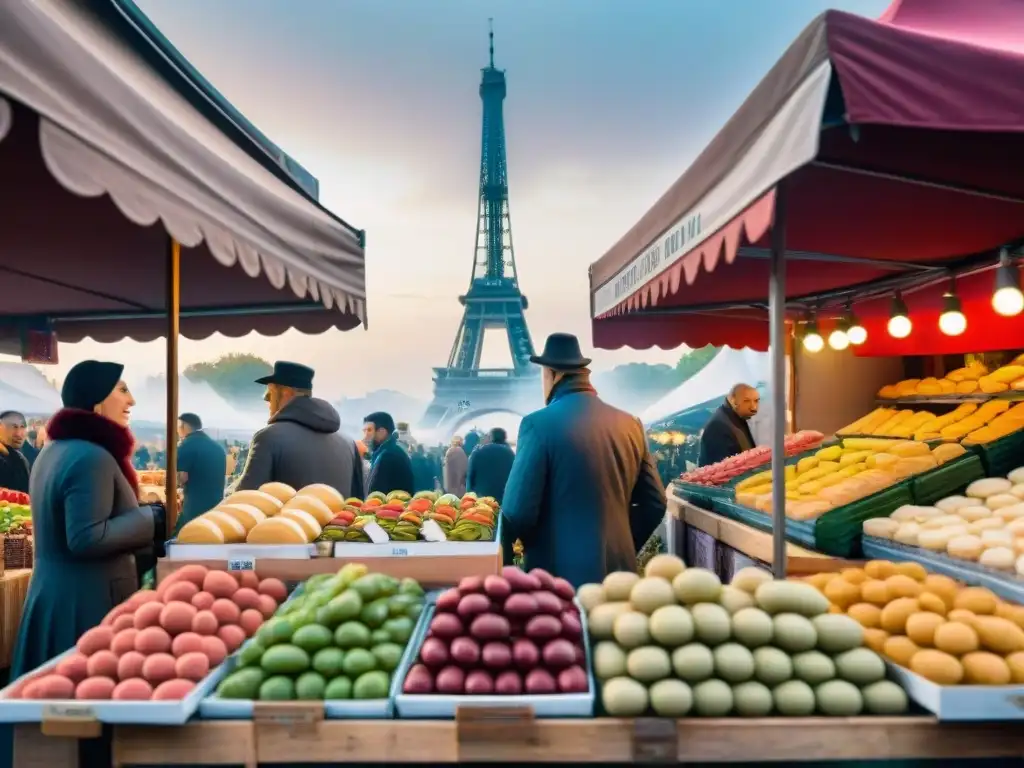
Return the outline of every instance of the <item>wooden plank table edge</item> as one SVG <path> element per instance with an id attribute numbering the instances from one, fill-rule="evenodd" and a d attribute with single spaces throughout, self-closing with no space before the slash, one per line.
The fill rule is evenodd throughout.
<path id="1" fill-rule="evenodd" d="M 298 753 L 308 763 L 367 762 L 423 762 L 425 754 L 434 763 L 507 760 L 519 762 L 627 762 L 633 759 L 634 720 L 600 718 L 537 720 L 530 738 L 524 744 L 520 734 L 507 742 L 458 744 L 455 721 L 395 720 L 325 720 L 305 728 L 241 721 L 195 721 L 179 728 L 115 727 L 114 748 L 116 766 L 178 764 L 241 764 L 247 766 L 294 762 Z M 677 721 L 679 761 L 709 762 L 843 760 L 1015 757 L 1024 756 L 1024 733 L 1017 723 L 938 723 L 934 717 L 911 717 L 716 719 L 692 718 Z"/>

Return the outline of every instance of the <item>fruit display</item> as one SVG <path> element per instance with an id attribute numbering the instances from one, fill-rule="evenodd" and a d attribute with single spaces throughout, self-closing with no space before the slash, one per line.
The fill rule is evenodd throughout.
<path id="1" fill-rule="evenodd" d="M 939 445 L 933 448 L 924 442 L 875 438 L 857 438 L 847 437 L 838 444 L 829 446 L 786 466 L 786 517 L 796 520 L 812 520 L 830 510 L 859 500 L 893 485 L 913 475 L 928 471 L 966 452 L 962 445 Z M 767 470 L 746 478 L 736 486 L 736 501 L 742 505 L 770 513 L 773 505 L 771 471 Z"/>
<path id="2" fill-rule="evenodd" d="M 176 539 L 178 544 L 309 544 L 319 537 L 323 529 L 344 508 L 345 500 L 339 492 L 329 486 L 321 484 L 310 485 L 298 491 L 282 483 L 266 483 L 257 490 L 236 491 L 228 496 L 222 503 L 183 526 Z"/>
<path id="3" fill-rule="evenodd" d="M 268 701 L 370 699 L 388 699 L 393 675 L 397 669 L 423 609 L 424 593 L 418 582 L 370 572 L 364 564 L 346 564 L 338 573 L 317 575 L 306 581 L 297 595 L 285 605 L 240 649 L 236 668 L 217 686 L 217 698 Z"/>
<path id="4" fill-rule="evenodd" d="M 78 641 L 75 651 L 51 666 L 26 679 L 10 694 L 10 698 L 136 701 L 163 701 L 183 699 L 216 667 L 258 630 L 288 594 L 285 585 L 277 579 L 260 579 L 252 572 L 229 573 L 193 564 L 180 568 L 160 584 L 158 590 L 141 590 L 111 611 L 98 626 L 87 631 Z"/>
<path id="5" fill-rule="evenodd" d="M 876 395 L 881 399 L 896 399 L 906 397 L 953 395 L 998 394 L 1009 391 L 1024 391 L 1024 355 L 1020 355 L 1010 363 L 991 371 L 981 362 L 976 361 L 950 372 L 942 379 L 931 377 L 920 379 L 908 379 L 895 384 L 882 387 Z"/>
<path id="6" fill-rule="evenodd" d="M 1005 436 L 1024 428 L 1024 402 L 1013 406 L 1008 400 L 991 400 L 983 404 L 963 403 L 947 414 L 936 415 L 928 411 L 899 410 L 887 408 L 879 408 L 838 431 L 836 435 L 867 435 L 898 438 L 912 438 L 919 441 L 941 440 L 962 442 L 966 444 L 984 444 Z"/>
<path id="7" fill-rule="evenodd" d="M 601 683 L 601 700 L 606 713 L 616 717 L 639 717 L 651 712 L 662 717 L 738 715 L 746 717 L 827 715 L 848 717 L 860 714 L 898 714 L 907 710 L 908 699 L 901 687 L 886 679 L 886 666 L 877 652 L 863 646 L 865 629 L 851 617 L 829 613 L 830 602 L 814 585 L 796 581 L 774 581 L 769 573 L 753 567 L 740 570 L 726 587 L 714 572 L 688 567 L 678 557 L 662 554 L 650 560 L 643 577 L 631 572 L 613 572 L 600 584 L 581 585 L 576 596 L 587 612 L 595 676 Z"/>
<path id="8" fill-rule="evenodd" d="M 850 568 L 839 573 L 817 574 L 806 579 L 830 601 L 832 611 L 853 618 L 863 626 L 867 645 L 894 663 L 940 685 L 995 685 L 1024 684 L 1024 607 L 1005 602 L 986 588 L 965 586 L 946 576 L 929 573 L 918 563 L 875 560 L 866 563 L 863 568 Z"/>
<path id="9" fill-rule="evenodd" d="M 985 478 L 972 482 L 961 495 L 947 497 L 928 507 L 907 505 L 894 510 L 890 517 L 867 520 L 863 524 L 863 534 L 894 541 L 1001 571 L 1024 576 L 1024 466 L 1011 472 L 1008 478 Z"/>
<path id="10" fill-rule="evenodd" d="M 527 572 L 510 565 L 498 575 L 464 577 L 458 586 L 439 595 L 429 628 L 416 661 L 403 682 L 404 694 L 435 694 L 465 696 L 498 695 L 544 695 L 586 693 L 590 688 L 583 642 L 584 631 L 571 584 L 538 568 Z"/>
<path id="11" fill-rule="evenodd" d="M 29 496 L 25 493 L 4 488 L 0 488 L 0 535 L 11 533 L 32 534 L 32 522 Z"/>
<path id="12" fill-rule="evenodd" d="M 493 497 L 478 497 L 473 493 L 466 493 L 461 498 L 455 495 L 424 491 L 411 495 L 404 491 L 394 491 L 386 495 L 379 492 L 370 493 L 365 500 L 354 498 L 345 499 L 343 507 L 325 527 L 320 536 L 320 540 L 355 542 L 370 542 L 371 538 L 365 528 L 368 523 L 375 523 L 392 541 L 411 542 L 421 538 L 421 528 L 425 520 L 434 520 L 449 541 L 494 541 L 499 505 Z"/>
<path id="13" fill-rule="evenodd" d="M 735 478 L 770 462 L 772 450 L 767 446 L 758 446 L 713 464 L 695 468 L 679 476 L 679 481 L 696 485 L 715 486 L 725 485 Z M 788 457 L 810 450 L 820 445 L 824 438 L 822 433 L 810 430 L 804 430 L 785 437 L 785 452 Z"/>

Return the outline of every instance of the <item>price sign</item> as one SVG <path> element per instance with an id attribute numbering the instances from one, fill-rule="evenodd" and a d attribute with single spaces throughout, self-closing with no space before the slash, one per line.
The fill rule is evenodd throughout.
<path id="1" fill-rule="evenodd" d="M 93 708 L 87 705 L 65 704 L 49 704 L 44 707 L 43 712 L 43 719 L 63 719 L 86 720 L 94 720 L 96 716 Z"/>
<path id="2" fill-rule="evenodd" d="M 391 551 L 391 556 L 396 557 L 404 557 L 408 556 L 408 549 L 403 547 L 393 547 Z"/>
<path id="3" fill-rule="evenodd" d="M 255 571 L 255 558 L 249 557 L 247 558 L 234 558 L 228 560 L 228 571 Z"/>
<path id="4" fill-rule="evenodd" d="M 363 530 L 374 544 L 381 544 L 389 542 L 390 538 L 381 526 L 374 522 L 370 522 L 364 525 Z"/>

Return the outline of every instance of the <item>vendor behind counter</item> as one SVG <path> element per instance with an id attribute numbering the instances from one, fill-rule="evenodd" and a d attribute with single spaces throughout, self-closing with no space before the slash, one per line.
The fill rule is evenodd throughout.
<path id="1" fill-rule="evenodd" d="M 725 401 L 713 414 L 705 426 L 701 438 L 699 461 L 700 466 L 710 465 L 750 449 L 756 446 L 749 422 L 759 411 L 760 396 L 757 389 L 747 384 L 741 383 L 735 385 L 730 391 Z"/>

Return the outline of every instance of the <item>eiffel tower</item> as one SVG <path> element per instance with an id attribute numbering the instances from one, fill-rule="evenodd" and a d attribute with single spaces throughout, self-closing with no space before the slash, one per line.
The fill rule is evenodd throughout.
<path id="1" fill-rule="evenodd" d="M 446 367 L 434 369 L 434 397 L 417 427 L 431 431 L 436 437 L 445 437 L 455 432 L 460 425 L 491 412 L 509 411 L 523 415 L 543 405 L 539 379 L 540 370 L 528 360 L 535 352 L 524 313 L 529 304 L 519 288 L 513 248 L 509 206 L 505 133 L 503 118 L 503 104 L 506 94 L 505 72 L 494 67 L 493 27 L 489 33 L 489 66 L 483 69 L 479 91 L 483 110 L 478 216 L 474 263 L 468 292 L 459 297 L 464 313 Z M 489 329 L 504 329 L 512 359 L 512 368 L 480 368 L 485 331 Z"/>

